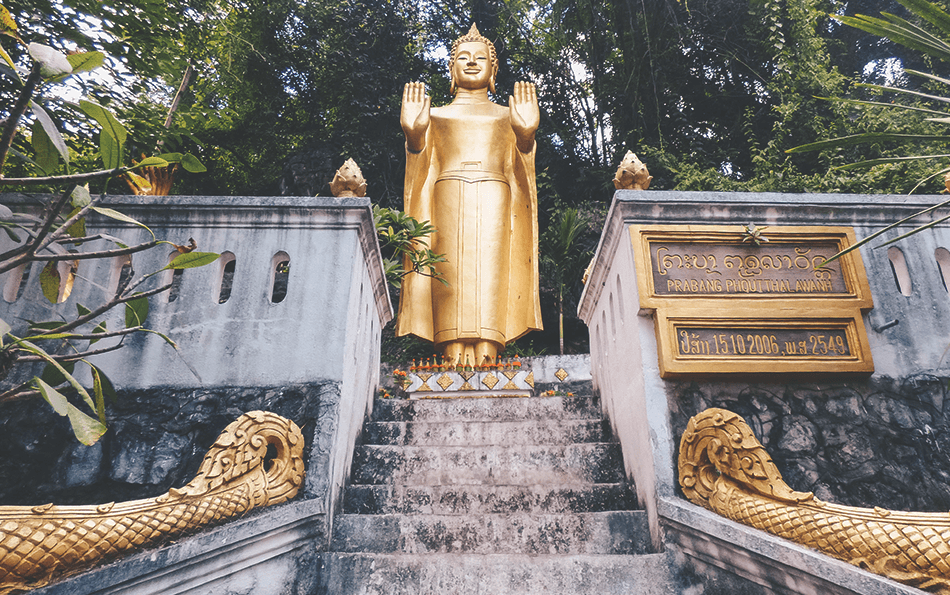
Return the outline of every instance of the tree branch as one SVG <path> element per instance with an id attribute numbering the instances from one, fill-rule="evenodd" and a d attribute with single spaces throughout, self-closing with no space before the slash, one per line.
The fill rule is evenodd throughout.
<path id="1" fill-rule="evenodd" d="M 33 260 L 37 251 L 52 227 L 59 213 L 60 213 L 71 196 L 74 185 L 70 185 L 67 189 L 56 202 L 56 203 L 50 206 L 50 211 L 47 215 L 40 230 L 36 234 L 32 234 L 33 238 L 25 243 L 26 248 L 18 255 L 6 261 L 0 261 L 0 273 L 10 270 L 28 261 Z"/>
<path id="2" fill-rule="evenodd" d="M 144 330 L 145 326 L 139 325 L 140 326 L 131 327 L 121 330 L 87 334 L 72 334 L 71 336 L 59 338 L 56 340 L 94 340 L 110 338 L 118 336 L 123 336 Z M 35 341 L 48 340 L 42 336 L 38 336 L 28 338 Z M 53 355 L 52 357 L 55 359 L 60 356 Z"/>
<path id="3" fill-rule="evenodd" d="M 49 185 L 58 185 L 66 183 L 81 183 L 102 178 L 117 177 L 136 168 L 134 167 L 121 167 L 113 169 L 66 175 L 24 178 L 0 178 L 0 186 L 26 186 Z"/>
<path id="4" fill-rule="evenodd" d="M 36 255 L 31 259 L 37 261 L 47 261 L 78 260 L 104 258 L 131 254 L 151 248 L 158 245 L 159 241 L 155 240 L 134 246 L 120 249 L 106 250 L 91 252 L 82 252 L 52 255 Z M 68 243 L 71 240 L 63 240 Z"/>
<path id="5" fill-rule="evenodd" d="M 23 389 L 30 385 L 32 383 L 32 379 L 15 386 L 0 395 L 0 404 L 22 399 L 28 397 L 33 397 L 41 395 L 38 390 L 32 390 L 24 391 Z"/>
<path id="6" fill-rule="evenodd" d="M 51 358 L 60 363 L 68 363 L 75 362 L 90 356 L 106 353 L 117 350 L 123 346 L 121 342 L 113 346 L 71 354 L 63 355 L 50 355 Z M 40 362 L 49 360 L 36 355 L 30 355 L 28 356 L 22 356 L 17 359 L 17 362 Z"/>
<path id="7" fill-rule="evenodd" d="M 39 335 L 67 332 L 88 322 L 99 316 L 117 305 L 143 297 L 149 297 L 170 289 L 173 284 L 170 283 L 158 288 L 133 295 L 116 298 L 85 315 L 79 317 L 71 322 L 55 328 L 42 331 Z"/>
<path id="8" fill-rule="evenodd" d="M 39 62 L 34 62 L 31 71 L 19 96 L 7 120 L 6 127 L 0 140 L 0 180 L 2 180 L 2 170 L 6 160 L 6 157 L 11 146 L 20 120 L 25 112 L 36 86 L 39 82 L 41 77 L 40 70 L 41 67 Z"/>
<path id="9" fill-rule="evenodd" d="M 98 203 L 98 199 L 92 199 L 89 204 L 88 204 L 66 220 L 64 223 L 43 242 L 39 249 L 43 249 L 47 247 L 65 234 L 69 228 L 83 217 Z M 75 188 L 75 184 L 70 187 Z"/>

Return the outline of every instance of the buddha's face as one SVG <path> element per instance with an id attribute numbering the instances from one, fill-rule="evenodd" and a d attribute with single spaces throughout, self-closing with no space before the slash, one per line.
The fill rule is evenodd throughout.
<path id="1" fill-rule="evenodd" d="M 454 61 L 451 67 L 451 72 L 456 85 L 460 88 L 475 90 L 489 87 L 492 74 L 492 67 L 489 46 L 482 42 L 464 42 L 459 45 Z"/>

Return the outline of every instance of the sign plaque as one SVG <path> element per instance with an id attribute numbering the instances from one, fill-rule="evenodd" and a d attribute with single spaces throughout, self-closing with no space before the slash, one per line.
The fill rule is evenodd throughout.
<path id="1" fill-rule="evenodd" d="M 874 369 L 861 313 L 873 306 L 864 268 L 858 250 L 827 263 L 827 259 L 856 242 L 851 227 L 764 227 L 767 241 L 757 245 L 742 241 L 742 226 L 631 226 L 642 314 L 655 312 L 661 375 L 665 377 L 688 374 L 823 372 L 871 373 Z"/>

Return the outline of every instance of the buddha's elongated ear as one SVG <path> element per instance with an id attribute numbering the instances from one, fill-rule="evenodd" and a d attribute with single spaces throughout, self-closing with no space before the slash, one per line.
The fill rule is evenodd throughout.
<path id="1" fill-rule="evenodd" d="M 454 97 L 457 91 L 457 86 L 455 76 L 454 71 L 450 73 L 451 82 L 450 83 L 450 95 Z M 491 84 L 493 86 L 493 80 Z"/>
<path id="2" fill-rule="evenodd" d="M 493 72 L 489 82 L 489 89 L 493 95 L 496 93 L 495 86 L 495 73 Z M 453 83 L 454 85 L 454 80 Z"/>

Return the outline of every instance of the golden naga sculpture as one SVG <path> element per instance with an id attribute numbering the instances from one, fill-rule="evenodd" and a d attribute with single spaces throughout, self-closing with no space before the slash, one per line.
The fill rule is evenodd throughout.
<path id="1" fill-rule="evenodd" d="M 405 212 L 421 221 L 430 221 L 437 230 L 430 238 L 431 249 L 447 258 L 436 267 L 446 284 L 422 275 L 409 275 L 403 282 L 396 335 L 412 334 L 435 343 L 449 361 L 478 364 L 494 359 L 505 344 L 532 330 L 541 329 L 538 283 L 538 249 L 537 196 L 535 176 L 535 133 L 541 118 L 535 88 L 531 83 L 517 82 L 507 107 L 490 102 L 488 91 L 493 92 L 498 65 L 494 45 L 472 25 L 470 32 L 454 42 L 450 67 L 454 99 L 449 105 L 429 109 L 431 100 L 421 82 L 405 85 L 400 122 L 406 137 L 407 159 L 404 202 Z"/>
<path id="2" fill-rule="evenodd" d="M 349 158 L 345 162 L 337 171 L 329 185 L 332 193 L 334 197 L 364 197 L 366 193 L 366 182 L 359 167 L 353 159 Z"/>
<path id="3" fill-rule="evenodd" d="M 647 190 L 653 178 L 650 174 L 646 166 L 633 152 L 628 150 L 620 164 L 613 180 L 612 180 L 616 189 Z"/>
<path id="4" fill-rule="evenodd" d="M 155 498 L 94 506 L 0 506 L 0 595 L 46 585 L 53 577 L 112 559 L 149 545 L 154 545 L 245 513 L 254 508 L 277 504 L 293 498 L 302 484 L 304 475 L 302 454 L 304 442 L 300 429 L 291 421 L 270 412 L 254 411 L 245 414 L 226 427 L 204 458 L 197 476 L 187 485 Z M 269 445 L 277 454 L 271 459 L 268 455 Z"/>
<path id="5" fill-rule="evenodd" d="M 843 506 L 821 501 L 812 494 L 794 491 L 783 480 L 777 468 L 742 417 L 727 410 L 712 408 L 692 417 L 681 439 L 678 464 L 680 485 L 690 501 L 728 518 L 790 540 L 897 581 L 934 593 L 950 594 L 950 515 L 943 513 L 914 513 Z"/>

